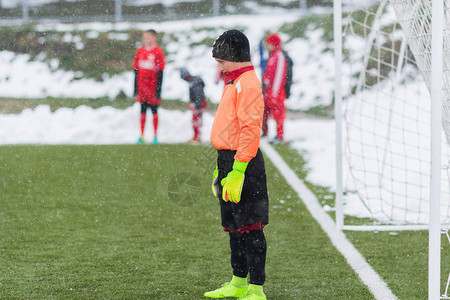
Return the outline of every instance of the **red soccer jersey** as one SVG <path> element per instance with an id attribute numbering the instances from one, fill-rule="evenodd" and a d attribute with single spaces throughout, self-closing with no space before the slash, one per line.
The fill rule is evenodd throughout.
<path id="1" fill-rule="evenodd" d="M 262 80 L 265 86 L 265 94 L 266 102 L 269 101 L 266 105 L 271 102 L 278 103 L 284 101 L 286 97 L 285 90 L 284 86 L 286 82 L 286 72 L 287 68 L 286 64 L 286 60 L 281 50 L 277 49 L 271 53 L 266 67 L 264 75 Z"/>
<path id="2" fill-rule="evenodd" d="M 165 58 L 163 50 L 157 46 L 150 49 L 143 47 L 137 50 L 133 64 L 133 68 L 137 69 L 137 85 L 138 95 L 135 101 L 142 102 L 146 102 L 152 104 L 159 104 L 160 100 L 156 98 L 155 94 L 157 85 L 158 76 L 158 72 L 164 70 L 165 64 Z"/>
<path id="3" fill-rule="evenodd" d="M 154 48 L 148 49 L 144 47 L 139 48 L 136 53 L 133 64 L 133 68 L 137 69 L 139 76 L 146 77 L 156 77 L 158 72 L 164 70 L 165 64 L 165 58 L 163 50 L 157 46 L 152 47 Z"/>

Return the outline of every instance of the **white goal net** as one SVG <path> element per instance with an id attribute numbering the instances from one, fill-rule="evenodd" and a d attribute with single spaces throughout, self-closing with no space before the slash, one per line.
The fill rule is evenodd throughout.
<path id="1" fill-rule="evenodd" d="M 430 172 L 430 116 L 431 102 L 429 93 L 431 78 L 431 0 L 383 0 L 343 16 L 343 69 L 349 79 L 345 83 L 343 107 L 344 182 L 344 214 L 369 218 L 369 224 L 420 225 L 429 224 Z M 444 57 L 444 94 L 443 109 L 441 223 L 447 223 L 450 217 L 449 182 L 450 103 L 450 0 L 445 0 Z M 356 201 L 363 204 L 367 214 L 352 211 L 352 204 Z"/>

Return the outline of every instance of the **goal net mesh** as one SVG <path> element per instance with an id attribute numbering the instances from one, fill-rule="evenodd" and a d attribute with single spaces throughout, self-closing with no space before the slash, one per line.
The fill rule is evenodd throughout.
<path id="1" fill-rule="evenodd" d="M 431 102 L 429 90 L 431 79 L 431 0 L 383 0 L 378 3 L 344 15 L 343 46 L 343 73 L 347 75 L 343 80 L 345 86 L 343 107 L 344 163 L 344 214 L 370 218 L 371 223 L 405 225 L 429 224 L 430 172 L 430 116 Z M 450 33 L 450 0 L 445 0 L 444 63 L 444 84 L 442 154 L 442 174 L 441 221 L 446 224 L 450 215 L 449 186 L 449 173 L 448 169 L 450 132 Z"/>

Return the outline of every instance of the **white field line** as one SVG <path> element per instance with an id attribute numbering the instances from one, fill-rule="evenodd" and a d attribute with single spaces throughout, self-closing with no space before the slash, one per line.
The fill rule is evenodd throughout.
<path id="1" fill-rule="evenodd" d="M 276 151 L 265 141 L 261 141 L 261 147 L 283 176 L 296 192 L 305 204 L 311 214 L 316 220 L 327 234 L 331 240 L 333 244 L 342 254 L 361 279 L 363 283 L 367 286 L 376 299 L 384 300 L 397 298 L 392 292 L 387 285 L 372 268 L 363 257 L 346 237 L 343 232 L 337 229 L 333 220 L 321 207 L 316 197 L 297 176 Z"/>

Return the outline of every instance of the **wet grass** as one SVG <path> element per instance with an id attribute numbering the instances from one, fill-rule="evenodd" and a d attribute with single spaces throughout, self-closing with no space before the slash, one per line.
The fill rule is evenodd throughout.
<path id="1" fill-rule="evenodd" d="M 205 291 L 216 288 L 231 277 L 227 234 L 223 232 L 220 225 L 218 204 L 210 192 L 211 174 L 214 167 L 215 150 L 207 146 L 167 145 L 61 146 L 0 146 L 0 174 L 1 178 L 0 225 L 2 232 L 0 239 L 0 286 L 2 297 L 18 299 L 201 299 Z M 266 293 L 269 299 L 372 299 L 370 293 L 334 247 L 299 199 L 270 162 L 266 161 L 270 199 L 270 223 L 265 229 L 268 245 Z"/>

